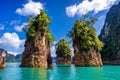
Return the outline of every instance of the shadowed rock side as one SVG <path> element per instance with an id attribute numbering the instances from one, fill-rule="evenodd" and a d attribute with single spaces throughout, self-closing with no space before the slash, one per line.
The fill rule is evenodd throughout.
<path id="1" fill-rule="evenodd" d="M 47 26 L 50 22 L 49 20 L 50 20 L 47 16 L 45 12 L 46 11 L 41 10 L 40 13 L 41 11 L 40 15 L 39 15 L 35 18 L 34 18 L 32 23 L 30 27 L 28 29 L 27 35 L 27 39 L 25 43 L 25 49 L 22 56 L 22 61 L 20 66 L 23 67 L 50 67 L 52 63 L 52 60 L 50 54 L 50 43 L 52 38 L 53 40 L 53 36 L 51 39 L 51 33 Z"/>
<path id="2" fill-rule="evenodd" d="M 101 35 L 100 33 L 99 37 L 105 44 L 103 50 L 102 49 L 101 54 L 104 64 L 120 64 L 120 2 L 117 4 L 112 6 L 108 12 L 106 16 L 105 22 L 102 30 L 101 31 Z"/>

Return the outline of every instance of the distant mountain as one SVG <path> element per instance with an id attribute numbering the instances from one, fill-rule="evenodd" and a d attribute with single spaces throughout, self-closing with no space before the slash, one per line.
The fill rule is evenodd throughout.
<path id="1" fill-rule="evenodd" d="M 109 61 L 114 60 L 118 59 L 116 60 L 120 59 L 120 1 L 119 4 L 115 5 L 112 6 L 108 12 L 106 16 L 105 24 L 104 24 L 103 28 L 99 37 L 105 44 L 105 45 L 102 51 L 101 50 L 102 59 L 105 60 L 109 60 L 107 61 L 111 60 Z"/>
<path id="2" fill-rule="evenodd" d="M 6 57 L 6 62 L 21 62 L 21 58 L 22 54 L 19 54 L 15 56 L 11 54 L 8 53 Z"/>
<path id="3" fill-rule="evenodd" d="M 6 57 L 6 62 L 16 62 L 16 59 L 14 55 L 8 53 Z"/>
<path id="4" fill-rule="evenodd" d="M 21 62 L 21 60 L 22 54 L 19 54 L 15 56 L 11 54 L 10 54 L 6 51 L 5 50 L 0 48 L 0 52 L 1 54 L 4 50 L 7 54 L 6 58 L 6 62 Z"/>
<path id="5" fill-rule="evenodd" d="M 21 62 L 22 56 L 22 54 L 19 54 L 15 56 L 16 62 Z"/>

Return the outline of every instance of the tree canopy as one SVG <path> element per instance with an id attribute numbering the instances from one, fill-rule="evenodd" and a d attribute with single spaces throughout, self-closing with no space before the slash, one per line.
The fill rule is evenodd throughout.
<path id="1" fill-rule="evenodd" d="M 28 27 L 27 34 L 27 38 L 33 38 L 37 36 L 37 35 L 42 36 L 47 36 L 45 37 L 49 40 L 48 41 L 53 43 L 54 39 L 54 38 L 49 28 L 48 27 L 48 26 L 51 22 L 50 18 L 49 18 L 44 10 L 40 10 L 40 14 L 36 17 L 32 18 L 29 18 L 28 23 L 29 29 Z"/>
<path id="2" fill-rule="evenodd" d="M 88 18 L 87 16 L 83 16 L 85 17 L 79 20 L 76 20 L 73 27 L 71 31 L 69 31 L 68 35 L 71 39 L 72 37 L 73 44 L 73 46 L 76 42 L 79 47 L 79 50 L 88 50 L 92 48 L 93 48 L 99 51 L 101 50 L 104 44 L 102 44 L 104 43 L 100 41 L 96 34 L 96 31 L 94 27 L 93 26 L 94 22 L 95 24 L 96 19 L 94 18 Z"/>
<path id="3" fill-rule="evenodd" d="M 69 44 L 65 39 L 61 39 L 56 45 L 56 53 L 57 57 L 71 57 L 72 54 L 70 49 Z"/>

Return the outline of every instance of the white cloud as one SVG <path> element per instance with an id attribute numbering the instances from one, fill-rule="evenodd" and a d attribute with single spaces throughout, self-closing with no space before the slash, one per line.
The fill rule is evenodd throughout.
<path id="1" fill-rule="evenodd" d="M 99 12 L 100 11 L 109 9 L 116 1 L 117 0 L 94 0 L 90 1 L 88 0 L 83 0 L 82 2 L 77 5 L 76 4 L 66 7 L 66 14 L 70 17 L 74 17 L 76 15 L 80 15 L 78 16 L 84 15 L 91 11 L 93 11 L 95 14 Z"/>
<path id="2" fill-rule="evenodd" d="M 4 34 L 0 39 L 0 48 L 2 48 L 8 51 L 9 52 L 15 52 L 13 53 L 17 52 L 15 53 L 20 52 L 18 53 L 19 55 L 21 51 L 21 54 L 24 48 L 23 47 L 25 40 L 23 39 L 22 41 L 16 33 L 4 33 Z"/>
<path id="3" fill-rule="evenodd" d="M 0 30 L 4 30 L 4 25 L 0 24 Z"/>
<path id="4" fill-rule="evenodd" d="M 55 45 L 54 45 L 50 47 L 51 52 L 51 56 L 54 57 L 56 57 L 56 52 Z"/>
<path id="5" fill-rule="evenodd" d="M 74 48 L 72 47 L 70 48 L 72 55 L 71 55 L 73 58 L 74 54 Z"/>
<path id="6" fill-rule="evenodd" d="M 18 26 L 16 26 L 14 27 L 16 31 L 21 32 L 26 28 L 27 28 L 28 23 L 23 23 L 22 25 Z"/>
<path id="7" fill-rule="evenodd" d="M 39 2 L 35 2 L 31 0 L 29 2 L 23 5 L 23 8 L 19 8 L 16 10 L 16 14 L 17 13 L 24 16 L 31 16 L 29 15 L 34 16 L 35 16 L 40 13 L 40 9 L 43 9 L 43 4 Z"/>
<path id="8" fill-rule="evenodd" d="M 14 20 L 10 22 L 10 25 L 16 25 L 20 23 L 20 21 L 18 20 Z"/>
<path id="9" fill-rule="evenodd" d="M 55 44 L 58 42 L 54 41 L 54 45 L 50 46 L 51 55 L 52 57 L 56 57 L 56 51 Z"/>

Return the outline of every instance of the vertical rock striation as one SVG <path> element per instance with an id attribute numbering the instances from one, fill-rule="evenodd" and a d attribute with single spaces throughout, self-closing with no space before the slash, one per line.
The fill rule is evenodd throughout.
<path id="1" fill-rule="evenodd" d="M 25 49 L 22 56 L 22 61 L 20 66 L 23 67 L 50 67 L 52 63 L 51 57 L 50 54 L 50 45 L 51 39 L 53 42 L 53 37 L 50 31 L 47 26 L 50 22 L 48 21 L 50 20 L 47 16 L 45 12 L 46 11 L 41 10 L 40 13 L 41 11 L 40 15 L 39 15 L 35 18 L 34 18 L 32 23 L 28 29 L 26 42 L 25 43 Z"/>
<path id="2" fill-rule="evenodd" d="M 103 65 L 102 62 L 101 56 L 99 52 L 100 51 L 97 51 L 93 49 L 92 49 L 88 51 L 82 51 L 76 50 L 79 48 L 77 47 L 75 48 L 73 49 L 75 49 L 74 52 L 74 59 L 75 57 L 74 64 L 77 66 L 102 66 Z M 76 46 L 75 44 L 74 46 Z"/>
<path id="3" fill-rule="evenodd" d="M 22 60 L 21 67 L 47 67 L 48 65 L 47 60 L 50 56 L 48 55 L 50 55 L 50 51 L 49 44 L 46 38 L 45 37 L 45 36 L 41 37 L 37 37 L 31 40 L 31 42 L 27 41 L 26 40 L 25 47 L 25 51 L 24 49 Z"/>
<path id="4" fill-rule="evenodd" d="M 102 51 L 101 50 L 102 59 L 105 61 L 112 61 L 118 59 L 120 60 L 120 2 L 117 4 L 112 6 L 108 12 L 106 16 L 105 22 L 102 30 L 100 36 L 99 34 L 99 38 L 105 43 L 105 45 Z M 120 65 L 120 62 L 119 63 Z"/>

